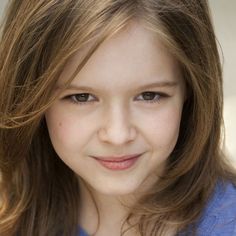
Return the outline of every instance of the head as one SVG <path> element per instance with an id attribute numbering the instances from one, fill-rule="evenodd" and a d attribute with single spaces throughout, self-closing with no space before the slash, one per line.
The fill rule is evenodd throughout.
<path id="1" fill-rule="evenodd" d="M 148 183 L 163 172 L 166 161 L 176 144 L 178 136 L 183 104 L 185 99 L 185 84 L 178 63 L 153 32 L 143 26 L 141 22 L 130 22 L 128 26 L 100 46 L 82 69 L 54 103 L 46 112 L 45 116 L 51 140 L 55 150 L 60 158 L 77 174 L 95 190 L 104 194 L 117 195 L 134 194 L 141 184 L 147 187 Z M 136 154 L 141 155 L 135 166 L 126 170 L 108 170 L 99 164 L 97 159 L 111 158 L 116 159 L 121 156 L 129 156 Z M 56 90 L 62 88 L 68 80 L 69 75 L 74 71 L 80 61 L 82 51 L 78 51 L 69 61 L 57 82 Z"/>
<path id="2" fill-rule="evenodd" d="M 93 188 L 107 194 L 126 194 L 136 191 L 151 173 L 156 187 L 145 196 L 145 201 L 140 201 L 140 205 L 149 204 L 153 198 L 162 199 L 159 208 L 169 206 L 173 201 L 182 206 L 182 212 L 175 206 L 169 207 L 165 217 L 187 224 L 201 211 L 195 210 L 196 214 L 186 213 L 188 204 L 193 203 L 200 194 L 206 197 L 217 178 L 225 167 L 220 155 L 220 133 L 222 118 L 222 81 L 220 63 L 213 29 L 211 24 L 207 2 L 194 0 L 162 1 L 99 1 L 95 0 L 41 1 L 11 1 L 2 35 L 0 50 L 2 56 L 0 60 L 0 80 L 1 134 L 1 161 L 3 197 L 11 196 L 11 200 L 4 205 L 6 212 L 14 213 L 16 217 L 8 217 L 6 222 L 18 222 L 22 225 L 22 233 L 27 235 L 48 234 L 51 224 L 64 221 L 57 214 L 57 205 L 64 202 L 61 211 L 68 215 L 68 219 L 55 229 L 52 236 L 61 230 L 69 235 L 75 227 L 77 214 L 71 212 L 78 204 L 79 187 L 76 174 L 87 181 Z M 102 175 L 89 164 L 96 164 L 93 156 L 124 155 L 142 153 L 141 164 L 147 168 L 134 172 L 135 182 L 126 174 L 106 172 Z M 158 93 L 156 103 L 143 103 L 140 99 L 144 99 L 142 85 L 163 81 L 169 83 L 154 88 Z M 79 96 L 71 96 L 79 93 L 88 93 L 92 95 L 93 102 L 83 106 L 78 105 Z M 55 193 L 60 193 L 53 203 L 53 207 L 49 207 Z M 28 227 L 24 224 L 31 220 L 36 227 Z M 93 172 L 97 178 L 95 182 L 87 171 Z M 74 87 L 88 86 L 91 90 L 79 89 Z M 128 179 L 127 188 L 122 187 L 122 182 Z M 42 216 L 42 221 L 35 223 L 38 215 Z M 158 220 L 164 216 L 157 210 Z M 5 225 L 6 232 L 10 232 L 10 227 Z M 148 100 L 154 94 L 146 94 Z M 43 204 L 47 206 L 44 211 L 41 209 Z M 14 208 L 9 206 L 9 202 L 13 202 Z M 105 179 L 107 186 L 101 184 Z M 163 200 L 163 194 L 168 197 Z M 149 212 L 143 212 L 147 217 Z"/>

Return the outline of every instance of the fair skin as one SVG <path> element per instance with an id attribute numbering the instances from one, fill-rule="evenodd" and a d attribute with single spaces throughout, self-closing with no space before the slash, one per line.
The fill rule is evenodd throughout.
<path id="1" fill-rule="evenodd" d="M 168 157 L 173 150 L 178 137 L 182 109 L 185 96 L 185 86 L 177 63 L 151 31 L 144 28 L 142 24 L 132 23 L 129 27 L 113 36 L 102 44 L 72 82 L 70 87 L 63 92 L 60 98 L 46 111 L 46 120 L 52 144 L 59 157 L 79 176 L 81 202 L 79 225 L 83 227 L 90 235 L 94 234 L 98 223 L 98 219 L 92 197 L 95 201 L 99 211 L 100 223 L 96 236 L 120 235 L 120 228 L 129 211 L 122 203 L 132 206 L 139 197 L 158 180 L 158 175 L 162 174 Z M 137 153 L 142 154 L 131 168 L 116 171 L 107 169 L 98 163 L 93 156 L 118 156 Z M 82 52 L 78 52 L 69 62 L 66 66 L 58 81 L 57 87 L 61 87 L 75 69 L 81 59 Z M 137 235 L 133 230 L 128 236 Z M 144 92 L 154 92 L 149 96 Z M 87 99 L 83 103 L 83 98 Z"/>

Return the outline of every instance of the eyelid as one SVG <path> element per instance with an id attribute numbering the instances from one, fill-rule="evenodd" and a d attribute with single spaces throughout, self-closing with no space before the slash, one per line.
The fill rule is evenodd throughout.
<path id="1" fill-rule="evenodd" d="M 136 101 L 140 101 L 146 103 L 156 103 L 160 101 L 162 99 L 168 97 L 170 97 L 170 95 L 166 93 L 157 91 L 152 91 L 148 90 L 146 91 L 140 92 L 135 98 Z M 69 99 L 73 102 L 80 105 L 84 105 L 92 103 L 98 101 L 98 100 L 95 95 L 92 94 L 87 92 L 83 92 L 79 93 L 76 93 L 65 96 L 63 99 Z M 152 93 L 159 96 L 158 99 L 149 100 L 141 99 L 137 99 L 137 97 L 142 96 L 146 93 Z M 72 98 L 79 95 L 82 95 L 85 94 L 91 97 L 91 96 L 95 98 L 96 99 L 84 101 L 76 101 L 76 100 Z"/>
<path id="2" fill-rule="evenodd" d="M 91 103 L 97 101 L 97 99 L 90 100 L 86 101 L 77 101 L 74 99 L 72 99 L 76 97 L 75 96 L 86 94 L 91 97 L 91 96 L 94 97 L 96 97 L 90 93 L 83 92 L 85 93 L 76 93 L 68 95 L 67 95 L 62 99 L 69 99 L 73 102 L 77 104 L 82 105 L 87 103 Z"/>
<path id="3" fill-rule="evenodd" d="M 142 99 L 138 99 L 138 101 L 142 101 L 146 103 L 156 103 L 160 101 L 162 99 L 168 97 L 170 97 L 170 95 L 166 94 L 168 93 L 153 91 L 143 91 L 145 92 L 141 92 L 137 97 L 136 95 L 136 98 L 140 96 L 144 96 L 145 93 L 150 93 L 155 95 L 153 99 L 149 100 Z M 158 99 L 154 99 L 157 95 L 158 97 Z"/>

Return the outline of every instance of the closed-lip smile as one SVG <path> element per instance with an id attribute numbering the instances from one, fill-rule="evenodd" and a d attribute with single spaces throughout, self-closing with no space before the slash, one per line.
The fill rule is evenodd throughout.
<path id="1" fill-rule="evenodd" d="M 99 160 L 111 162 L 120 162 L 135 158 L 136 158 L 142 155 L 144 153 L 138 153 L 140 154 L 135 154 L 120 156 L 94 156 L 94 158 Z"/>
<path id="2" fill-rule="evenodd" d="M 128 169 L 132 167 L 136 163 L 139 158 L 143 153 L 139 154 L 135 154 L 120 156 L 93 156 L 94 159 L 100 164 L 107 169 L 115 171 L 120 171 Z"/>

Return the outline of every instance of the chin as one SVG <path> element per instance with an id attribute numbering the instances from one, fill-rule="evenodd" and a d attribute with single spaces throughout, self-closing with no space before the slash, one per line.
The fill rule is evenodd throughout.
<path id="1" fill-rule="evenodd" d="M 104 186 L 104 188 L 101 188 L 95 190 L 105 195 L 116 196 L 128 195 L 134 193 L 137 189 L 139 187 L 135 186 L 129 186 L 126 184 L 122 186 L 115 186 L 117 185 L 109 186 Z"/>

